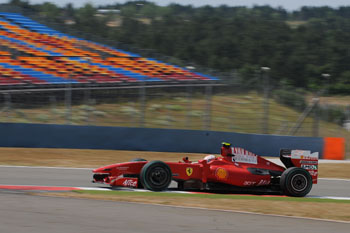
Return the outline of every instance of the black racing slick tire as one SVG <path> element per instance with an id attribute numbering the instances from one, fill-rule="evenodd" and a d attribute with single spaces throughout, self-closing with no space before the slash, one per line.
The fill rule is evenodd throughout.
<path id="1" fill-rule="evenodd" d="M 172 174 L 171 170 L 168 165 L 161 161 L 152 161 L 148 163 L 147 163 L 142 169 L 140 173 L 140 180 L 143 186 L 144 187 L 149 190 L 154 191 L 162 191 L 167 189 L 171 182 L 172 178 Z"/>
<path id="2" fill-rule="evenodd" d="M 309 172 L 306 170 L 302 168 L 294 167 L 290 167 L 283 172 L 280 179 L 280 186 L 284 194 L 288 195 L 289 196 L 299 197 L 303 197 L 307 195 L 311 190 L 312 186 L 312 178 Z"/>
<path id="3" fill-rule="evenodd" d="M 146 159 L 140 158 L 135 158 L 131 160 L 130 161 L 130 162 L 134 162 L 147 161 Z"/>

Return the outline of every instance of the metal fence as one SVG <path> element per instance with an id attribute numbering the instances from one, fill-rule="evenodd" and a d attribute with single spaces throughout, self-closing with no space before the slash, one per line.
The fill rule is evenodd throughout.
<path id="1" fill-rule="evenodd" d="M 306 136 L 329 136 L 340 129 L 344 130 L 340 125 L 325 121 L 315 109 L 316 102 L 311 103 L 302 111 L 295 110 L 280 103 L 268 93 L 259 94 L 255 91 L 243 90 L 236 87 L 219 84 L 210 84 L 192 85 L 178 84 L 180 85 L 164 86 L 108 87 L 82 88 L 73 88 L 69 86 L 57 89 L 17 90 L 1 90 L 0 95 L 0 122 L 7 122 L 65 124 L 140 127 L 224 131 L 248 133 Z"/>

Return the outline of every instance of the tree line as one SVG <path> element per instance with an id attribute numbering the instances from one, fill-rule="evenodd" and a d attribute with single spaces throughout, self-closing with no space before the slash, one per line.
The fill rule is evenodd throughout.
<path id="1" fill-rule="evenodd" d="M 268 6 L 240 7 L 231 7 L 224 5 L 216 7 L 209 6 L 195 7 L 188 5 L 171 4 L 167 6 L 159 6 L 153 3 L 145 1 L 134 1 L 121 4 L 115 4 L 96 7 L 89 4 L 76 9 L 71 3 L 61 8 L 51 3 L 31 4 L 27 1 L 19 0 L 11 0 L 8 4 L 26 9 L 46 20 L 79 31 L 96 35 L 108 41 L 115 41 L 146 50 L 148 49 L 167 56 L 172 57 L 172 62 L 179 65 L 194 64 L 221 72 L 238 74 L 244 81 L 254 80 L 260 71 L 260 67 L 270 67 L 269 75 L 272 83 L 276 85 L 292 87 L 298 87 L 308 90 L 318 90 L 328 84 L 331 93 L 337 93 L 350 94 L 350 6 L 340 7 L 336 9 L 328 7 L 303 7 L 298 10 L 290 12 L 282 8 L 275 8 Z M 330 74 L 330 80 L 324 80 L 322 74 Z M 100 9 L 117 11 L 105 11 L 101 13 Z"/>

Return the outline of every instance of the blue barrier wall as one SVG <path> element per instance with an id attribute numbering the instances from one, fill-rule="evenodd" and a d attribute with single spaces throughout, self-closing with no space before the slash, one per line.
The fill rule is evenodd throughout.
<path id="1" fill-rule="evenodd" d="M 88 149 L 140 150 L 145 151 L 177 152 L 200 153 L 207 153 L 220 154 L 221 141 L 230 142 L 235 146 L 244 148 L 259 155 L 268 156 L 279 156 L 279 151 L 281 148 L 302 149 L 320 152 L 322 157 L 323 143 L 323 138 L 301 137 L 269 135 L 247 134 L 210 131 L 182 130 L 162 129 L 140 128 L 116 127 L 83 126 L 38 124 L 5 123 L 0 123 L 0 147 L 17 147 L 40 148 L 65 148 Z"/>

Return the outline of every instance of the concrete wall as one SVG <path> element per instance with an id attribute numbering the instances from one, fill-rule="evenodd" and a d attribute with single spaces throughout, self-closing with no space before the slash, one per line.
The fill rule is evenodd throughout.
<path id="1" fill-rule="evenodd" d="M 209 131 L 181 130 L 161 129 L 139 128 L 117 127 L 84 126 L 37 124 L 7 123 L 0 123 L 0 147 L 18 147 L 41 148 L 66 148 L 89 149 L 141 150 L 146 151 L 178 152 L 199 153 L 211 153 L 216 154 L 220 153 L 221 141 L 230 142 L 235 146 L 244 148 L 259 155 L 268 156 L 279 156 L 279 151 L 281 148 L 302 149 L 320 152 L 321 157 L 323 150 L 323 138 L 301 137 L 267 135 L 249 134 Z"/>

